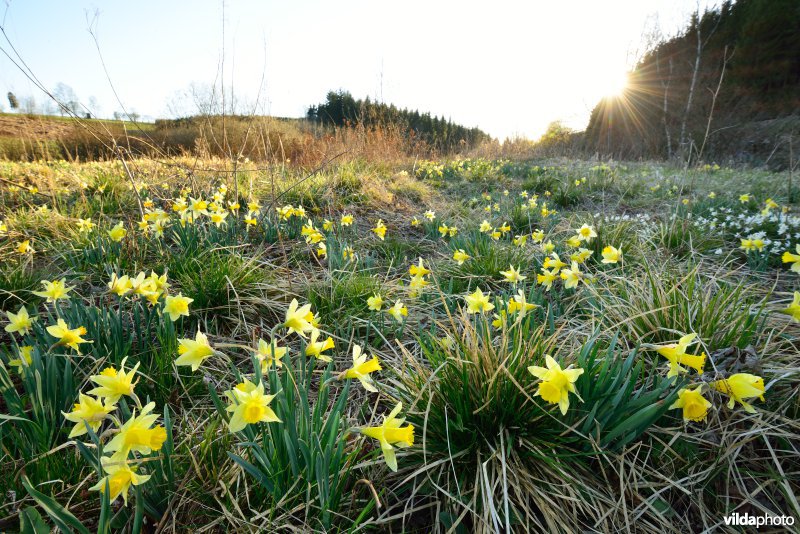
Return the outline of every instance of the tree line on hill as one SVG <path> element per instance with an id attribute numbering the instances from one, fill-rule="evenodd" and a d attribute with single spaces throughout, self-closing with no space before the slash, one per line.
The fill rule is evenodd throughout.
<path id="1" fill-rule="evenodd" d="M 309 107 L 306 115 L 309 120 L 318 123 L 339 127 L 357 125 L 372 127 L 397 127 L 409 136 L 421 141 L 440 152 L 448 152 L 465 148 L 471 148 L 491 139 L 489 135 L 477 128 L 469 128 L 455 123 L 449 120 L 415 110 L 401 109 L 393 105 L 371 101 L 369 97 L 365 99 L 355 99 L 348 91 L 328 91 L 325 102 Z"/>
<path id="2" fill-rule="evenodd" d="M 628 88 L 619 96 L 602 99 L 593 110 L 582 140 L 585 150 L 619 158 L 679 158 L 685 161 L 732 159 L 759 164 L 772 163 L 789 157 L 789 146 L 794 139 L 796 152 L 800 121 L 800 3 L 796 0 L 727 0 L 719 7 L 694 16 L 683 32 L 669 39 L 661 40 L 644 55 L 630 74 Z"/>

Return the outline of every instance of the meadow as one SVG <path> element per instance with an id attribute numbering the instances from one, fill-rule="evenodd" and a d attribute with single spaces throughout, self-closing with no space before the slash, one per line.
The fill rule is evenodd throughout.
<path id="1" fill-rule="evenodd" d="M 729 513 L 800 516 L 797 497 L 799 464 L 800 218 L 792 174 L 706 165 L 688 168 L 659 163 L 477 157 L 436 160 L 341 158 L 316 170 L 293 162 L 175 158 L 82 162 L 0 162 L 0 510 L 0 530 L 12 532 L 222 532 L 278 531 L 323 532 L 736 532 L 723 521 Z"/>

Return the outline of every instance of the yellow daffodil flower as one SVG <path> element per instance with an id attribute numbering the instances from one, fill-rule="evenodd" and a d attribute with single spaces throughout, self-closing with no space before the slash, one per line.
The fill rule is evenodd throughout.
<path id="1" fill-rule="evenodd" d="M 239 384 L 228 393 L 233 402 L 226 410 L 233 413 L 228 424 L 230 432 L 238 432 L 242 430 L 249 424 L 276 422 L 282 422 L 269 405 L 276 395 L 266 395 L 262 381 L 257 385 L 248 381 Z"/>
<path id="2" fill-rule="evenodd" d="M 123 222 L 119 222 L 119 223 L 112 228 L 112 229 L 107 231 L 108 236 L 115 242 L 119 242 L 127 235 L 127 231 L 124 227 Z"/>
<path id="3" fill-rule="evenodd" d="M 472 314 L 477 313 L 485 313 L 494 309 L 496 307 L 490 301 L 490 293 L 483 293 L 479 287 L 471 294 L 464 297 L 468 306 L 467 309 L 468 313 Z"/>
<path id="4" fill-rule="evenodd" d="M 697 334 L 693 333 L 681 337 L 677 344 L 669 344 L 661 346 L 654 346 L 655 350 L 669 361 L 670 367 L 667 377 L 669 378 L 689 371 L 684 366 L 693 368 L 700 374 L 702 374 L 706 359 L 705 352 L 700 355 L 692 355 L 686 353 L 688 346 L 694 342 Z"/>
<path id="5" fill-rule="evenodd" d="M 369 375 L 374 372 L 382 370 L 377 356 L 367 361 L 367 354 L 362 352 L 362 348 L 358 345 L 354 345 L 352 354 L 353 358 L 353 366 L 339 375 L 338 379 L 358 379 L 366 390 L 372 392 L 378 392 L 373 380 Z"/>
<path id="6" fill-rule="evenodd" d="M 118 453 L 120 457 L 126 458 L 131 451 L 145 455 L 155 451 L 160 450 L 167 437 L 166 430 L 163 426 L 152 427 L 160 415 L 151 413 L 155 407 L 155 403 L 151 402 L 143 407 L 139 416 L 134 410 L 131 416 L 118 430 L 116 434 L 104 448 L 105 451 Z"/>
<path id="7" fill-rule="evenodd" d="M 409 273 L 413 276 L 424 276 L 429 275 L 431 271 L 424 266 L 423 260 L 420 256 L 417 266 L 412 264 L 409 268 Z"/>
<path id="8" fill-rule="evenodd" d="M 409 285 L 410 290 L 409 294 L 411 298 L 416 298 L 421 292 L 423 288 L 430 284 L 422 275 L 416 275 L 411 278 Z"/>
<path id="9" fill-rule="evenodd" d="M 164 313 L 168 314 L 172 322 L 183 316 L 189 317 L 189 304 L 193 303 L 193 299 L 182 296 L 181 292 L 176 296 L 167 296 L 165 300 L 163 309 Z"/>
<path id="10" fill-rule="evenodd" d="M 79 402 L 74 404 L 73 410 L 69 413 L 61 412 L 65 419 L 75 424 L 69 434 L 68 438 L 73 438 L 81 436 L 87 433 L 86 424 L 96 433 L 97 433 L 104 419 L 113 411 L 118 407 L 107 398 L 94 398 L 83 393 L 79 393 Z"/>
<path id="11" fill-rule="evenodd" d="M 215 211 L 210 214 L 210 218 L 211 222 L 215 224 L 216 227 L 220 227 L 221 225 L 226 224 L 226 219 L 228 215 L 228 211 Z"/>
<path id="12" fill-rule="evenodd" d="M 383 304 L 383 300 L 380 294 L 375 294 L 368 298 L 367 301 L 368 309 L 372 311 L 377 311 L 375 312 L 381 311 Z"/>
<path id="13" fill-rule="evenodd" d="M 566 414 L 570 405 L 569 396 L 569 392 L 578 395 L 573 383 L 583 374 L 584 370 L 580 368 L 572 369 L 570 365 L 567 369 L 563 369 L 550 355 L 546 355 L 546 367 L 534 366 L 528 367 L 529 372 L 541 381 L 538 386 L 535 396 L 539 396 L 545 401 L 551 404 L 558 404 L 562 415 Z"/>
<path id="14" fill-rule="evenodd" d="M 271 342 L 260 339 L 258 341 L 258 347 L 254 354 L 261 363 L 262 374 L 265 374 L 273 364 L 278 368 L 283 367 L 283 363 L 280 361 L 286 354 L 288 350 L 285 346 L 281 347 L 276 345 L 273 347 Z"/>
<path id="15" fill-rule="evenodd" d="M 800 273 L 800 244 L 796 244 L 796 249 L 797 255 L 789 251 L 784 251 L 782 258 L 782 263 L 792 263 L 791 270 L 795 272 Z"/>
<path id="16" fill-rule="evenodd" d="M 208 215 L 208 202 L 201 198 L 197 199 L 193 197 L 189 197 L 189 210 L 191 211 L 194 218 L 198 218 L 202 215 Z"/>
<path id="17" fill-rule="evenodd" d="M 46 330 L 52 336 L 58 339 L 55 345 L 62 346 L 67 346 L 75 350 L 80 354 L 79 344 L 88 343 L 93 343 L 81 337 L 87 333 L 86 327 L 81 326 L 72 330 L 63 319 L 59 318 L 56 325 L 48 326 Z"/>
<path id="18" fill-rule="evenodd" d="M 580 236 L 578 235 L 577 235 L 569 237 L 566 241 L 567 246 L 574 248 L 577 248 L 581 246 L 582 240 Z"/>
<path id="19" fill-rule="evenodd" d="M 499 314 L 493 314 L 492 326 L 495 328 L 501 328 L 505 325 L 507 317 L 507 313 L 505 310 L 501 310 Z"/>
<path id="20" fill-rule="evenodd" d="M 98 386 L 87 393 L 98 397 L 107 398 L 109 402 L 116 403 L 122 395 L 129 396 L 133 396 L 135 387 L 137 382 L 133 381 L 140 364 L 138 363 L 128 372 L 125 371 L 126 356 L 121 362 L 119 372 L 113 367 L 107 367 L 98 375 L 93 375 L 88 378 Z"/>
<path id="21" fill-rule="evenodd" d="M 214 349 L 211 347 L 206 335 L 198 331 L 194 340 L 187 338 L 178 339 L 179 345 L 178 350 L 179 356 L 175 361 L 175 365 L 186 365 L 191 366 L 192 372 L 196 371 L 205 360 L 214 354 Z"/>
<path id="22" fill-rule="evenodd" d="M 705 421 L 707 417 L 708 410 L 712 405 L 702 394 L 702 384 L 693 389 L 684 388 L 678 391 L 678 398 L 670 407 L 670 409 L 683 409 L 683 419 L 686 421 L 692 421 L 696 422 Z"/>
<path id="23" fill-rule="evenodd" d="M 577 287 L 580 281 L 585 281 L 584 274 L 580 270 L 578 263 L 573 260 L 569 268 L 563 268 L 560 272 L 560 276 L 564 282 L 564 288 L 569 289 Z"/>
<path id="24" fill-rule="evenodd" d="M 8 364 L 17 368 L 16 370 L 18 375 L 23 375 L 26 368 L 32 366 L 32 356 L 33 346 L 20 346 L 18 349 L 18 354 L 19 358 L 9 360 Z"/>
<path id="25" fill-rule="evenodd" d="M 454 252 L 453 258 L 458 264 L 459 265 L 463 265 L 463 264 L 466 260 L 470 259 L 470 256 L 465 253 L 463 249 L 458 249 L 458 250 Z"/>
<path id="26" fill-rule="evenodd" d="M 403 305 L 402 301 L 397 300 L 394 304 L 387 312 L 399 323 L 403 323 L 403 317 L 406 317 L 408 315 L 408 311 L 407 307 Z"/>
<path id="27" fill-rule="evenodd" d="M 732 375 L 726 379 L 719 380 L 709 383 L 710 387 L 728 396 L 729 400 L 727 405 L 729 409 L 733 408 L 736 402 L 739 402 L 745 410 L 750 413 L 755 413 L 755 408 L 745 400 L 752 398 L 759 398 L 763 403 L 765 388 L 763 378 L 756 375 L 745 373 L 738 373 Z"/>
<path id="28" fill-rule="evenodd" d="M 5 326 L 5 331 L 9 333 L 16 333 L 22 336 L 23 335 L 27 334 L 32 326 L 33 322 L 37 320 L 37 317 L 30 317 L 28 312 L 24 305 L 22 305 L 16 314 L 9 311 L 5 312 L 10 324 Z"/>
<path id="29" fill-rule="evenodd" d="M 173 202 L 172 206 L 172 210 L 178 213 L 182 213 L 186 211 L 188 207 L 187 200 L 184 198 L 178 198 Z"/>
<path id="30" fill-rule="evenodd" d="M 602 250 L 602 254 L 603 258 L 602 263 L 609 264 L 613 264 L 617 263 L 622 260 L 622 253 L 621 248 L 617 248 L 613 246 L 609 245 Z"/>
<path id="31" fill-rule="evenodd" d="M 69 296 L 66 295 L 75 287 L 73 286 L 67 287 L 65 277 L 60 280 L 51 281 L 43 280 L 41 282 L 44 287 L 44 291 L 33 291 L 32 293 L 41 297 L 46 298 L 46 302 L 51 303 L 61 299 L 69 300 Z"/>
<path id="32" fill-rule="evenodd" d="M 247 203 L 248 210 L 254 213 L 258 213 L 260 211 L 261 207 L 261 206 L 258 200 L 257 199 L 251 201 Z M 297 208 L 300 209 L 302 208 Z"/>
<path id="33" fill-rule="evenodd" d="M 786 308 L 778 311 L 782 313 L 789 315 L 793 318 L 795 322 L 800 322 L 800 292 L 795 291 L 793 300 L 791 304 Z"/>
<path id="34" fill-rule="evenodd" d="M 101 460 L 102 467 L 107 476 L 101 479 L 96 485 L 89 489 L 104 493 L 107 484 L 109 489 L 109 501 L 112 502 L 121 495 L 123 496 L 124 504 L 127 505 L 127 495 L 131 485 L 138 486 L 148 481 L 151 475 L 145 475 L 137 474 L 134 468 L 128 465 L 127 460 L 118 456 L 107 457 L 103 456 Z"/>
<path id="35" fill-rule="evenodd" d="M 376 225 L 372 230 L 382 241 L 384 240 L 387 229 L 387 228 L 383 222 L 383 221 L 379 219 L 379 220 L 376 224 Z"/>
<path id="36" fill-rule="evenodd" d="M 570 255 L 570 260 L 575 262 L 579 264 L 583 264 L 594 252 L 585 248 L 579 248 L 578 251 Z"/>
<path id="37" fill-rule="evenodd" d="M 293 298 L 286 313 L 285 321 L 282 326 L 287 328 L 289 334 L 296 333 L 302 337 L 306 338 L 306 333 L 312 331 L 314 327 L 308 316 L 313 319 L 313 315 L 310 303 L 300 307 L 297 300 Z"/>
<path id="38" fill-rule="evenodd" d="M 559 269 L 555 268 L 551 270 L 548 270 L 542 267 L 542 273 L 537 275 L 537 282 L 545 287 L 547 292 L 551 290 L 553 282 L 559 278 Z"/>
<path id="39" fill-rule="evenodd" d="M 333 339 L 329 336 L 323 341 L 317 341 L 321 333 L 319 329 L 312 329 L 310 336 L 310 340 L 306 348 L 305 353 L 306 355 L 315 357 L 324 362 L 331 362 L 332 358 L 329 356 L 321 353 L 335 347 Z"/>
<path id="40" fill-rule="evenodd" d="M 520 271 L 516 270 L 514 266 L 511 264 L 508 271 L 500 271 L 500 274 L 504 276 L 506 282 L 508 282 L 515 286 L 518 283 L 525 280 L 527 277 L 520 274 Z"/>
<path id="41" fill-rule="evenodd" d="M 539 306 L 533 303 L 528 303 L 525 294 L 521 288 L 517 293 L 510 298 L 507 305 L 508 313 L 513 314 L 519 313 L 521 319 L 529 311 Z"/>
<path id="42" fill-rule="evenodd" d="M 91 232 L 96 225 L 90 220 L 92 219 L 78 219 L 78 229 L 80 233 L 87 233 Z"/>
<path id="43" fill-rule="evenodd" d="M 384 416 L 384 420 L 382 425 L 374 427 L 361 427 L 358 431 L 364 435 L 379 441 L 384 458 L 389 468 L 393 471 L 397 471 L 397 463 L 395 451 L 395 447 L 404 448 L 413 446 L 414 442 L 414 427 L 410 424 L 404 427 L 405 418 L 397 418 L 402 409 L 402 404 L 398 403 L 388 416 Z"/>

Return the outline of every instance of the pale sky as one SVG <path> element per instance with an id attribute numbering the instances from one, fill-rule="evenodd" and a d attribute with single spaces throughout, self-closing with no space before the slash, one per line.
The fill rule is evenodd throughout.
<path id="1" fill-rule="evenodd" d="M 2 0 L 0 10 L 8 6 L 3 24 L 8 38 L 36 76 L 51 89 L 60 81 L 72 87 L 84 104 L 94 95 L 104 117 L 121 108 L 113 95 L 88 28 L 94 13 L 99 10 L 96 26 L 100 46 L 112 82 L 125 106 L 149 117 L 168 117 L 178 94 L 193 84 L 218 84 L 220 76 L 242 101 L 254 101 L 262 86 L 263 111 L 277 116 L 302 117 L 308 106 L 322 101 L 329 90 L 346 89 L 357 98 L 367 97 L 449 118 L 466 126 L 477 126 L 499 139 L 514 135 L 537 138 L 551 121 L 560 120 L 579 130 L 585 126 L 591 109 L 601 97 L 617 89 L 656 21 L 664 34 L 673 35 L 686 23 L 698 4 L 695 0 L 432 1 L 226 0 L 223 37 L 223 0 L 170 1 L 166 0 Z M 19 97 L 32 95 L 41 103 L 42 95 L 0 51 L 0 92 L 3 110 L 9 110 L 4 95 L 11 90 Z M 0 48 L 13 55 L 9 43 L 0 37 Z M 716 2 L 701 0 L 700 10 Z"/>

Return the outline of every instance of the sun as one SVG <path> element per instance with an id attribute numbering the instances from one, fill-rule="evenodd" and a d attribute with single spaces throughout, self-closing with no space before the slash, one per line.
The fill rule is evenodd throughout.
<path id="1" fill-rule="evenodd" d="M 598 80 L 598 84 L 603 96 L 606 97 L 613 97 L 620 96 L 628 86 L 629 82 L 629 78 L 628 73 L 624 71 L 618 72 L 610 72 Z"/>

